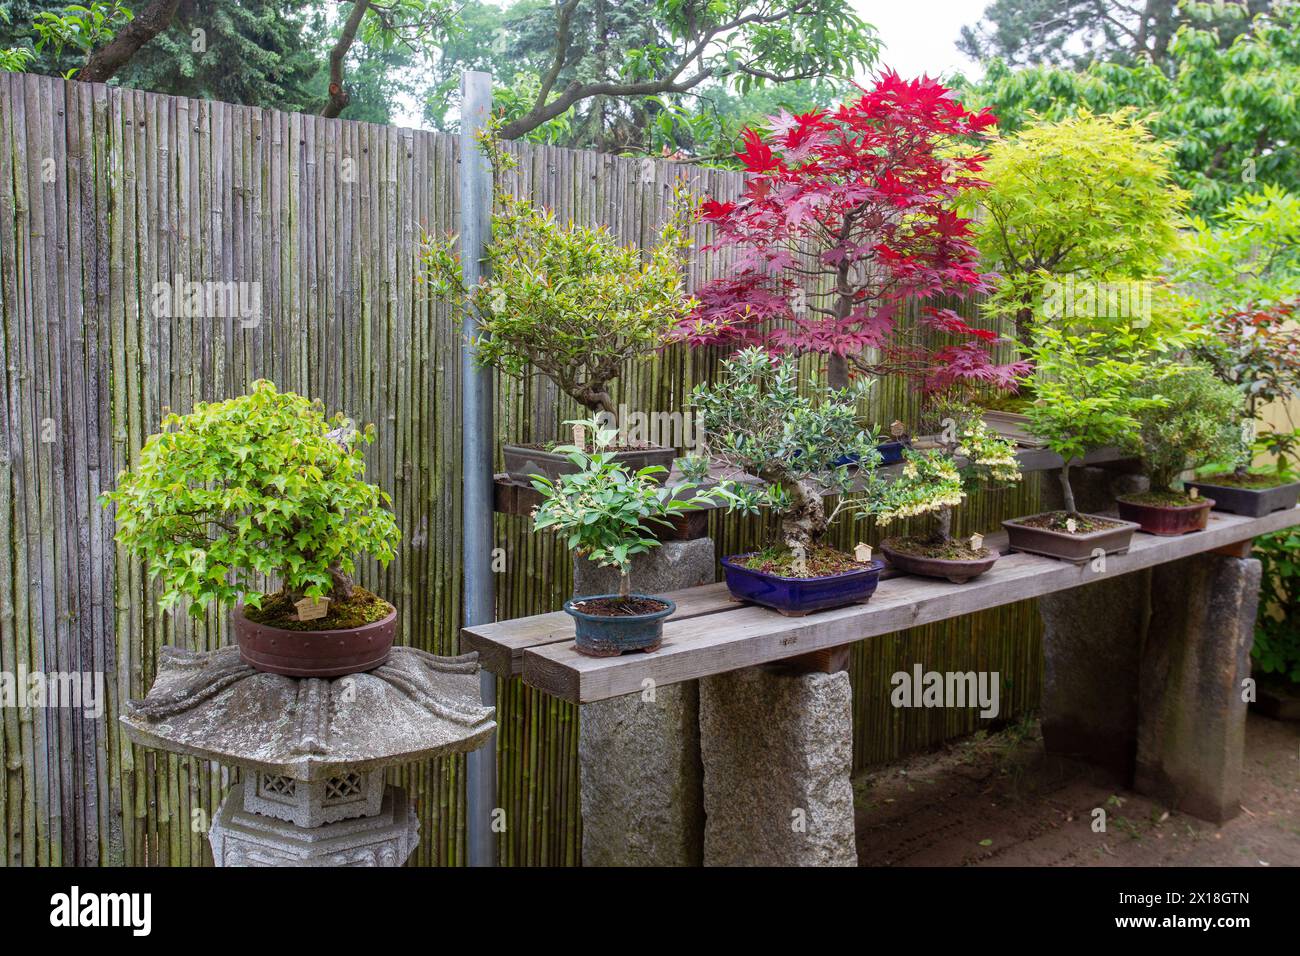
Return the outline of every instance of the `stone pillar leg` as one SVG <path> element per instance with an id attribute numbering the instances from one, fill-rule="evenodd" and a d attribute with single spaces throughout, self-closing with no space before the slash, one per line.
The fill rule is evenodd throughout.
<path id="1" fill-rule="evenodd" d="M 704 814 L 699 743 L 699 683 L 690 680 L 580 707 L 579 749 L 584 866 L 699 866 L 702 860 Z M 633 560 L 632 588 L 641 593 L 658 594 L 714 582 L 715 576 L 714 542 L 708 537 L 670 542 Z M 611 593 L 617 591 L 617 573 L 577 559 L 574 566 L 575 595 Z"/>
<path id="2" fill-rule="evenodd" d="M 700 720 L 705 812 L 704 864 L 710 866 L 764 865 L 795 866 L 856 866 L 853 794 L 850 779 L 852 756 L 851 688 L 848 673 L 788 673 L 773 669 L 751 668 L 700 679 Z"/>
<path id="3" fill-rule="evenodd" d="M 1242 698 L 1242 681 L 1250 675 L 1250 660 L 1261 575 L 1259 560 L 1204 554 L 1154 568 L 1151 617 L 1142 669 L 1141 720 L 1138 733 L 1135 789 L 1166 802 L 1170 807 L 1217 823 L 1239 814 L 1247 703 Z"/>
<path id="4" fill-rule="evenodd" d="M 1143 638 L 1147 622 L 1151 575 L 1143 570 L 1041 597 L 1038 605 L 1044 624 L 1045 681 L 1042 698 L 1042 731 L 1047 751 L 1077 758 L 1107 767 L 1127 783 L 1132 778 L 1139 707 L 1139 680 Z"/>

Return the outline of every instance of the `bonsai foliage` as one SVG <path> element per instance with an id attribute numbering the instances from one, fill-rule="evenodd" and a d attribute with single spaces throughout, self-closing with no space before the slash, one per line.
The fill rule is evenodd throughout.
<path id="1" fill-rule="evenodd" d="M 1059 475 L 1066 512 L 1077 513 L 1069 476 L 1072 462 L 1092 450 L 1111 445 L 1136 452 L 1140 413 L 1165 401 L 1161 396 L 1138 396 L 1137 385 L 1153 376 L 1155 370 L 1151 353 L 1142 346 L 1133 330 L 1122 328 L 1107 334 L 1072 335 L 1044 326 L 1038 330 L 1034 346 L 1029 350 L 1035 369 L 1031 381 L 1037 400 L 1026 409 L 1031 433 L 1043 439 L 1049 449 L 1061 457 L 1064 463 Z"/>
<path id="2" fill-rule="evenodd" d="M 199 403 L 191 414 L 165 416 L 161 432 L 148 438 L 133 471 L 119 474 L 116 490 L 105 494 L 102 502 L 116 504 L 117 542 L 147 560 L 150 577 L 162 578 L 164 610 L 188 598 L 190 614 L 198 618 L 210 604 L 227 605 L 241 597 L 252 607 L 262 606 L 254 575 L 275 576 L 291 598 L 330 596 L 337 601 L 351 596 L 354 555 L 367 552 L 385 564 L 392 559 L 399 535 L 386 492 L 364 481 L 363 447 L 374 440 L 374 426 L 352 431 L 341 415 L 326 419 L 321 404 L 292 393 L 279 393 L 270 381 L 258 380 L 247 395 L 217 403 Z"/>
<path id="3" fill-rule="evenodd" d="M 979 417 L 973 415 L 954 423 L 956 442 L 951 454 L 935 451 L 924 452 L 906 451 L 903 472 L 904 480 L 887 485 L 870 509 L 882 527 L 896 520 L 928 514 L 937 518 L 929 541 L 939 546 L 950 542 L 953 510 L 965 500 L 967 494 L 981 487 L 1014 483 L 1022 478 L 1014 444 L 990 431 Z"/>
<path id="4" fill-rule="evenodd" d="M 667 470 L 661 466 L 649 466 L 632 473 L 616 462 L 614 452 L 608 450 L 618 435 L 617 430 L 601 428 L 596 420 L 566 422 L 586 428 L 594 437 L 594 451 L 590 453 L 572 444 L 555 448 L 579 468 L 578 472 L 563 474 L 555 483 L 542 476 L 533 476 L 532 483 L 544 500 L 533 512 L 534 530 L 550 529 L 565 534 L 568 548 L 601 566 L 617 568 L 620 573 L 620 596 L 630 595 L 631 559 L 660 545 L 654 537 L 654 525 L 670 527 L 669 518 L 697 508 L 708 502 L 732 499 L 726 483 L 701 490 L 690 481 L 669 487 L 654 479 Z"/>
<path id="5" fill-rule="evenodd" d="M 992 313 L 1013 318 L 1018 341 L 1029 345 L 1035 314 L 1041 315 L 1048 300 L 1047 284 L 1071 277 L 1088 281 L 1143 280 L 1160 272 L 1165 257 L 1176 247 L 1186 196 L 1174 183 L 1172 148 L 1154 138 L 1129 110 L 1101 116 L 1082 111 L 1076 116 L 1055 122 L 1038 122 L 991 146 L 984 173 L 990 185 L 979 197 L 986 211 L 977 230 L 977 242 L 986 264 L 1001 275 L 986 307 Z"/>
<path id="6" fill-rule="evenodd" d="M 1288 302 L 1228 311 L 1212 317 L 1201 328 L 1207 335 L 1196 346 L 1197 356 L 1212 367 L 1221 380 L 1237 388 L 1244 417 L 1242 424 L 1242 452 L 1238 457 L 1236 472 L 1240 476 L 1246 474 L 1250 461 L 1249 447 L 1254 436 L 1255 423 L 1263 406 L 1273 401 L 1288 400 L 1300 391 L 1300 331 L 1292 325 L 1297 303 Z"/>
<path id="7" fill-rule="evenodd" d="M 1187 298 L 1186 307 L 1195 318 L 1203 319 L 1242 308 L 1251 303 L 1265 308 L 1300 299 L 1300 195 L 1285 192 L 1274 185 L 1264 185 L 1257 191 L 1239 195 L 1209 223 L 1199 218 L 1192 220 L 1192 232 L 1184 252 L 1174 262 L 1176 278 Z"/>
<path id="8" fill-rule="evenodd" d="M 691 403 L 702 416 L 706 444 L 711 455 L 767 483 L 761 491 L 736 489 L 748 510 L 766 506 L 780 513 L 782 541 L 791 551 L 810 550 L 821 539 L 836 516 L 849 505 L 845 496 L 855 480 L 848 464 L 860 463 L 860 474 L 869 475 L 880 460 L 874 435 L 860 427 L 855 405 L 868 389 L 865 382 L 840 390 L 817 385 L 808 395 L 799 393 L 797 362 L 763 349 L 747 348 L 723 364 L 723 374 L 717 384 L 696 386 Z M 841 498 L 833 512 L 827 515 L 822 498 L 827 489 L 839 490 Z"/>
<path id="9" fill-rule="evenodd" d="M 1239 396 L 1236 390 L 1219 379 L 1210 368 L 1203 365 L 1174 366 L 1165 374 L 1140 382 L 1135 392 L 1142 398 L 1163 398 L 1163 403 L 1149 405 L 1138 412 L 1143 467 L 1150 479 L 1152 491 L 1171 491 L 1182 472 L 1205 464 L 1236 459 L 1240 445 L 1237 418 L 1239 411 Z"/>
<path id="10" fill-rule="evenodd" d="M 746 129 L 739 158 L 750 175 L 739 201 L 707 200 L 700 207 L 700 219 L 716 228 L 712 248 L 736 251 L 735 272 L 698 290 L 699 305 L 678 332 L 695 344 L 723 343 L 828 354 L 830 385 L 847 385 L 849 363 L 870 374 L 904 373 L 936 388 L 946 376 L 1012 387 L 1020 368 L 995 365 L 988 351 L 997 334 L 970 326 L 953 311 L 933 304 L 937 297 L 985 290 L 985 278 L 977 271 L 970 222 L 953 211 L 957 198 L 984 185 L 978 176 L 984 159 L 971 146 L 996 120 L 989 112 L 968 112 L 941 83 L 928 79 L 905 81 L 887 72 L 874 87 L 834 110 L 770 116 L 767 133 Z M 919 324 L 899 322 L 906 302 L 921 301 Z M 931 348 L 923 339 L 933 331 L 947 337 L 949 344 Z"/>
<path id="11" fill-rule="evenodd" d="M 426 240 L 425 261 L 434 291 L 455 293 L 462 307 L 477 310 L 480 334 L 476 340 L 478 360 L 514 376 L 524 377 L 532 368 L 540 371 L 587 410 L 616 412 L 608 388 L 629 360 L 651 354 L 663 345 L 669 332 L 689 313 L 693 303 L 685 296 L 680 258 L 687 247 L 688 204 L 681 200 L 650 251 L 617 242 L 605 226 L 590 227 L 556 221 L 553 213 L 509 194 L 498 183 L 493 216 L 493 239 L 486 250 L 485 277 L 472 288 L 465 288 L 460 263 L 451 249 L 455 239 Z M 513 162 L 491 139 L 484 139 L 498 175 Z"/>

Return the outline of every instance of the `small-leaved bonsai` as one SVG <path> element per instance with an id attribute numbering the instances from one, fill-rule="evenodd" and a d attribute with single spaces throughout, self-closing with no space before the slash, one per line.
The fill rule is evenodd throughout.
<path id="1" fill-rule="evenodd" d="M 1148 494 L 1128 498 L 1153 504 L 1181 505 L 1187 503 L 1187 492 L 1178 488 L 1180 476 L 1189 469 L 1212 463 L 1233 460 L 1240 445 L 1237 418 L 1240 408 L 1240 392 L 1222 381 L 1204 364 L 1171 366 L 1167 372 L 1139 383 L 1135 392 L 1142 398 L 1163 397 L 1164 403 L 1150 405 L 1138 412 L 1143 470 L 1151 482 Z"/>
<path id="2" fill-rule="evenodd" d="M 133 468 L 118 475 L 117 487 L 101 499 L 116 506 L 117 542 L 147 561 L 149 576 L 162 579 L 162 607 L 168 610 L 187 600 L 189 613 L 200 618 L 209 606 L 230 606 L 241 600 L 250 609 L 268 610 L 273 602 L 287 614 L 300 598 L 331 598 L 328 616 L 293 629 L 326 629 L 367 624 L 392 612 L 389 604 L 353 584 L 356 554 L 367 553 L 387 565 L 400 537 L 387 494 L 364 479 L 364 446 L 374 441 L 374 426 L 353 430 L 340 414 L 327 419 L 319 402 L 278 390 L 270 381 L 258 380 L 249 394 L 217 403 L 198 403 L 192 413 L 166 415 L 160 432 L 147 439 Z M 279 601 L 269 602 L 262 590 L 266 578 L 279 583 Z"/>

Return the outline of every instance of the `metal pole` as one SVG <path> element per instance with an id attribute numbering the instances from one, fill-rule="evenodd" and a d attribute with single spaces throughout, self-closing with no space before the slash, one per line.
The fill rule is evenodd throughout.
<path id="1" fill-rule="evenodd" d="M 462 353 L 462 453 L 464 568 L 463 618 L 466 626 L 491 622 L 495 615 L 492 563 L 493 535 L 493 404 L 491 372 L 477 363 L 472 342 L 478 327 L 477 317 L 471 309 L 464 322 Z M 459 185 L 461 202 L 460 251 L 465 285 L 473 287 L 480 279 L 485 249 L 491 237 L 492 170 L 475 137 L 487 123 L 491 109 L 491 74 L 469 70 L 462 75 Z M 496 804 L 496 734 L 485 745 L 468 755 L 467 808 L 467 841 L 470 866 L 494 866 L 496 861 L 496 842 L 491 815 Z M 485 670 L 480 672 L 481 697 L 486 705 L 496 705 L 496 676 Z"/>

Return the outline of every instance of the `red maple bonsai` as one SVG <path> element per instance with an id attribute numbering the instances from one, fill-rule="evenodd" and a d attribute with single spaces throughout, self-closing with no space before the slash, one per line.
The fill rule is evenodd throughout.
<path id="1" fill-rule="evenodd" d="M 873 375 L 901 373 L 920 380 L 931 392 L 958 383 L 988 383 L 1011 390 L 1026 368 L 1022 363 L 996 364 L 990 350 L 998 333 L 969 325 L 951 309 L 934 305 L 935 297 L 983 291 L 988 285 L 979 270 L 969 221 L 954 209 L 959 196 L 987 185 L 977 177 L 984 158 L 974 147 L 996 119 L 989 111 L 969 112 L 942 83 L 926 78 L 906 82 L 890 71 L 858 99 L 831 111 L 769 117 L 767 136 L 750 128 L 743 133 L 744 150 L 738 154 L 750 176 L 739 201 L 704 200 L 698 217 L 717 229 L 711 248 L 737 250 L 735 272 L 697 290 L 698 308 L 678 327 L 677 336 L 694 344 L 734 344 L 827 354 L 829 385 L 843 387 L 852 368 Z M 897 322 L 909 299 L 921 302 L 918 322 Z"/>

